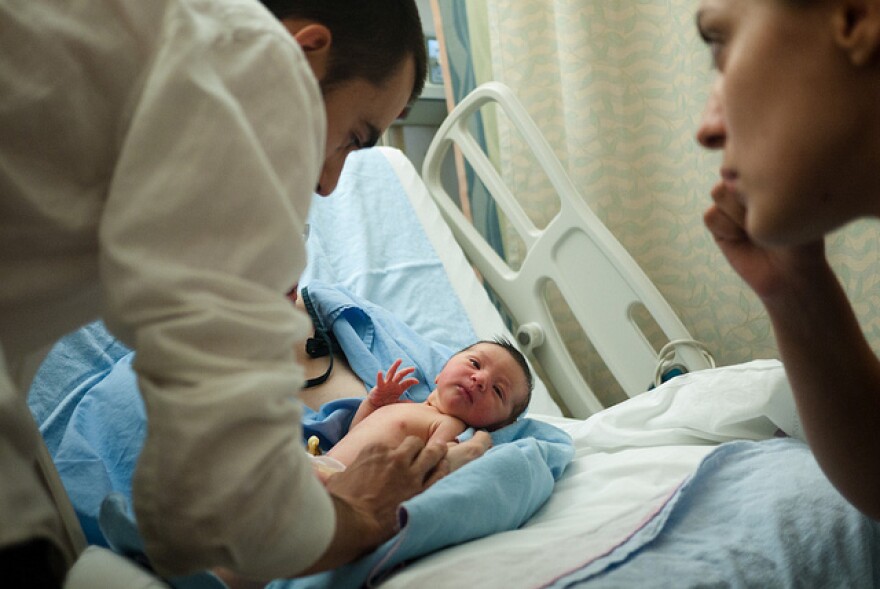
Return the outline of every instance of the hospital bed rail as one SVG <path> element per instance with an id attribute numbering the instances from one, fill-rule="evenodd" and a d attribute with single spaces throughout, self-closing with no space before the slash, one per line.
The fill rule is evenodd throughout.
<path id="1" fill-rule="evenodd" d="M 524 352 L 536 361 L 573 417 L 586 417 L 604 408 L 600 400 L 579 371 L 555 324 L 544 294 L 548 281 L 555 283 L 574 316 L 617 382 L 630 398 L 646 390 L 655 380 L 658 364 L 675 363 L 690 371 L 714 366 L 711 356 L 694 340 L 662 295 L 624 248 L 586 204 L 534 122 L 509 88 L 498 82 L 487 82 L 468 95 L 447 117 L 428 148 L 422 171 L 423 179 L 467 257 L 498 297 L 515 324 L 511 328 Z M 498 103 L 527 143 L 560 198 L 560 210 L 542 230 L 533 223 L 475 139 L 467 124 L 483 105 Z M 441 168 L 449 148 L 457 146 L 528 249 L 519 269 L 514 269 L 500 257 L 466 218 L 442 184 Z M 642 304 L 671 344 L 661 356 L 638 325 L 634 313 Z"/>

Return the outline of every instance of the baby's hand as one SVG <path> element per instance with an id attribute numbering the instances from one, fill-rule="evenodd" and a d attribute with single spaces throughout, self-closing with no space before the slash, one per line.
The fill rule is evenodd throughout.
<path id="1" fill-rule="evenodd" d="M 380 371 L 377 375 L 376 385 L 370 392 L 368 397 L 372 405 L 377 408 L 397 402 L 402 394 L 410 387 L 419 382 L 416 378 L 404 378 L 415 371 L 415 367 L 407 367 L 397 372 L 402 360 L 398 359 L 391 366 L 385 375 Z"/>

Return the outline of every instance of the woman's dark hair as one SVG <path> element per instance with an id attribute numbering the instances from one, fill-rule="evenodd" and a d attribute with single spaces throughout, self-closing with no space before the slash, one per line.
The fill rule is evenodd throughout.
<path id="1" fill-rule="evenodd" d="M 261 0 L 263 4 L 277 19 L 299 18 L 317 22 L 327 27 L 333 36 L 328 68 L 321 85 L 324 92 L 338 84 L 355 79 L 362 79 L 378 87 L 388 80 L 403 64 L 406 58 L 412 56 L 415 68 L 415 79 L 410 100 L 417 98 L 422 93 L 427 69 L 427 58 L 420 17 L 414 0 Z"/>

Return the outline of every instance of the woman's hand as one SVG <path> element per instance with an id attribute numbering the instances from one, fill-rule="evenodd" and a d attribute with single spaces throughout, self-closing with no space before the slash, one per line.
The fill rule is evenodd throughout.
<path id="1" fill-rule="evenodd" d="M 827 267 L 823 240 L 804 245 L 787 247 L 768 247 L 755 243 L 745 231 L 746 208 L 722 181 L 712 188 L 713 205 L 704 213 L 704 221 L 719 247 L 733 268 L 766 304 L 795 294 L 802 288 L 809 288 L 809 278 L 818 270 L 824 271 Z"/>

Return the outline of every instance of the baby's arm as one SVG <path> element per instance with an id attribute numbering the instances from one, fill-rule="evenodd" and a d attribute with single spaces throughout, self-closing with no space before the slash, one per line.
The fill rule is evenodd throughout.
<path id="1" fill-rule="evenodd" d="M 377 373 L 376 385 L 371 390 L 359 406 L 351 424 L 350 429 L 354 427 L 374 411 L 380 407 L 398 402 L 401 395 L 410 387 L 418 383 L 417 378 L 404 378 L 415 371 L 415 367 L 407 367 L 397 372 L 402 360 L 398 359 L 391 365 L 384 377 L 381 371 Z"/>

